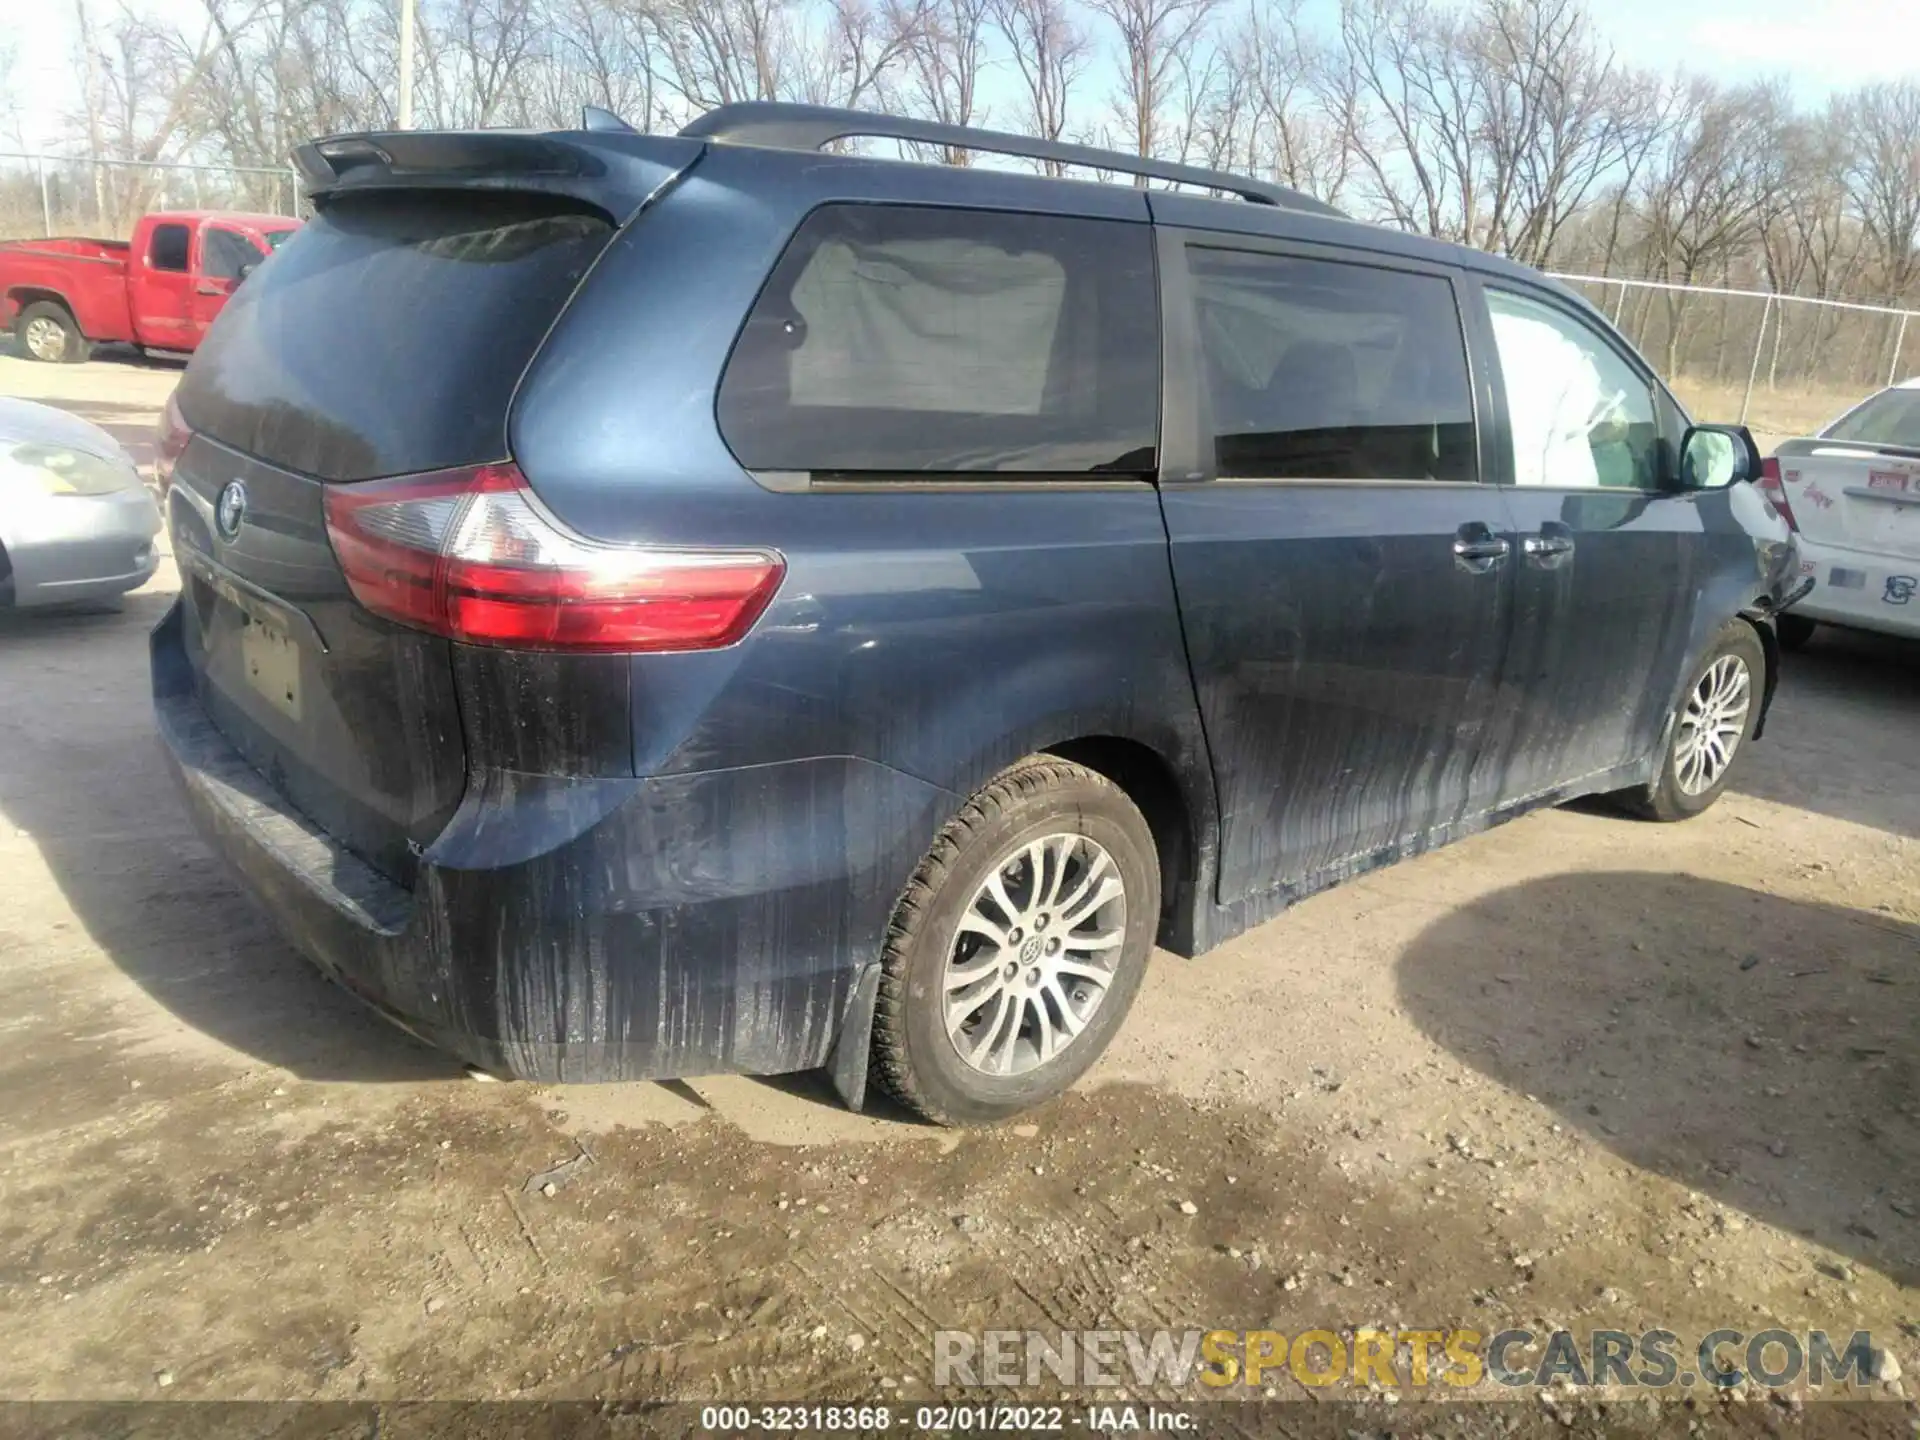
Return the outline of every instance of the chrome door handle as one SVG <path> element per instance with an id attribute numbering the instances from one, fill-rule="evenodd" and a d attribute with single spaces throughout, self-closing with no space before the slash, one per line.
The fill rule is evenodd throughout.
<path id="1" fill-rule="evenodd" d="M 1526 536 L 1522 541 L 1523 553 L 1539 568 L 1556 568 L 1565 562 L 1575 552 L 1575 541 L 1570 531 L 1556 522 L 1548 522 L 1538 534 Z"/>
<path id="2" fill-rule="evenodd" d="M 1493 535 L 1482 527 L 1464 527 L 1453 543 L 1456 564 L 1473 575 L 1489 573 L 1511 553 L 1510 541 Z"/>

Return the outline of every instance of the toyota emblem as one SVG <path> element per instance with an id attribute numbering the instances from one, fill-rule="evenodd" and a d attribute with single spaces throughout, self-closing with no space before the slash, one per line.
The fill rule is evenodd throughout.
<path id="1" fill-rule="evenodd" d="M 247 503 L 247 494 L 244 484 L 236 479 L 225 485 L 218 495 L 215 513 L 216 526 L 221 536 L 229 542 L 235 539 L 245 518 Z"/>

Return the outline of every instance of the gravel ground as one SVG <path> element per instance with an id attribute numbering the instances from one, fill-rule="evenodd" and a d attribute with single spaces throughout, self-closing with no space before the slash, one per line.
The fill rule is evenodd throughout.
<path id="1" fill-rule="evenodd" d="M 931 1395 L 934 1329 L 1528 1327 L 1713 1330 L 1871 1331 L 1893 1369 L 1920 1374 L 1920 887 L 1920 649 L 1828 633 L 1791 661 L 1772 727 L 1716 810 L 1682 827 L 1653 827 L 1586 806 L 1546 812 L 1320 896 L 1197 962 L 1160 955 L 1121 1039 L 1081 1089 L 1017 1125 L 960 1134 L 838 1109 L 816 1077 L 570 1088 L 478 1083 L 323 983 L 240 894 L 192 831 L 164 773 L 147 715 L 143 643 L 177 583 L 166 567 L 119 612 L 0 619 L 0 1270 L 0 1395 L 17 1399 L 872 1399 Z M 60 371 L 0 360 L 0 393 L 41 393 L 143 440 L 176 370 L 99 362 Z M 1745 1405 L 1689 1398 L 1690 1417 L 1762 1432 L 1794 1417 L 1791 1388 Z M 1575 1417 L 1490 1385 L 1489 1428 Z M 1898 1379 L 1851 1388 L 1902 1434 L 1914 1416 Z M 1281 1374 L 1280 1399 L 1310 1394 Z"/>

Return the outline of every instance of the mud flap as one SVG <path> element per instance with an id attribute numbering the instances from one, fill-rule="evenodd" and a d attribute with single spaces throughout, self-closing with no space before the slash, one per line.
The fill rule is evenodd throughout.
<path id="1" fill-rule="evenodd" d="M 871 1037 L 881 966 L 876 962 L 865 967 L 855 984 L 843 1021 L 828 1060 L 827 1068 L 831 1083 L 850 1111 L 862 1112 L 868 1081 Z"/>

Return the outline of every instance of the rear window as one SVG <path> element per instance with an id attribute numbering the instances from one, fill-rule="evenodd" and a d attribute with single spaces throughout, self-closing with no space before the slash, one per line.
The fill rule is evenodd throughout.
<path id="1" fill-rule="evenodd" d="M 1828 428 L 1822 438 L 1852 443 L 1920 449 L 1920 389 L 1889 389 L 1871 398 Z"/>
<path id="2" fill-rule="evenodd" d="M 153 230 L 150 243 L 149 258 L 152 269 L 171 272 L 185 272 L 189 267 L 190 233 L 185 224 L 159 224 Z"/>
<path id="3" fill-rule="evenodd" d="M 558 209 L 541 197 L 492 194 L 435 196 L 400 194 L 338 200 L 287 239 L 272 262 L 240 286 L 203 343 L 178 392 L 182 414 L 191 427 L 270 463 L 326 480 L 348 481 L 491 461 L 506 455 L 505 415 L 514 386 L 552 322 L 613 232 L 601 216 Z"/>
<path id="4" fill-rule="evenodd" d="M 1151 238 L 1145 225 L 1062 217 L 906 207 L 826 206 L 806 219 L 770 277 L 731 358 L 718 399 L 721 432 L 748 469 L 846 473 L 1038 475 L 1153 470 L 1159 402 L 1159 338 Z"/>

